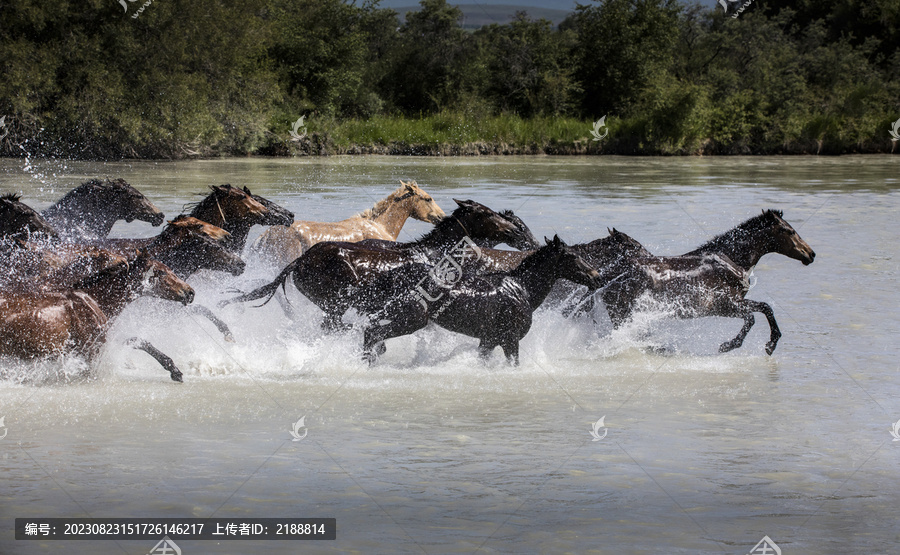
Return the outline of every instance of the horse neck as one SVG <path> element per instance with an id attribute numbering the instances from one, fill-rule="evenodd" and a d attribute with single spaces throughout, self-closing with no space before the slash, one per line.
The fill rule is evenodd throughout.
<path id="1" fill-rule="evenodd" d="M 382 226 L 391 237 L 396 240 L 405 222 L 411 215 L 411 208 L 410 203 L 404 202 L 396 202 L 391 199 L 386 209 L 379 214 L 370 218 L 373 222 Z"/>
<path id="2" fill-rule="evenodd" d="M 466 229 L 457 219 L 450 216 L 451 221 L 442 221 L 433 229 L 413 243 L 414 246 L 430 249 L 436 249 L 443 250 L 451 247 L 461 240 L 465 236 L 469 235 Z"/>
<path id="3" fill-rule="evenodd" d="M 137 296 L 137 290 L 141 282 L 134 277 L 129 270 L 123 273 L 115 272 L 108 272 L 100 276 L 85 285 L 76 288 L 89 294 L 97 303 L 109 319 L 117 316 L 131 300 Z"/>
<path id="4" fill-rule="evenodd" d="M 773 251 L 768 245 L 769 241 L 760 241 L 759 234 L 742 225 L 735 228 L 717 237 L 694 250 L 686 254 L 686 256 L 712 254 L 724 254 L 740 267 L 748 271 L 755 266 L 764 255 Z"/>
<path id="5" fill-rule="evenodd" d="M 245 246 L 251 225 L 246 222 L 244 218 L 238 217 L 234 217 L 226 219 L 217 201 L 214 200 L 206 206 L 202 204 L 197 206 L 189 215 L 202 221 L 221 228 L 230 233 L 230 237 L 226 237 L 223 241 L 223 246 L 232 252 L 241 252 Z"/>
<path id="6" fill-rule="evenodd" d="M 76 194 L 69 194 L 56 203 L 42 212 L 44 218 L 67 223 L 74 222 L 81 231 L 99 237 L 107 237 L 116 221 L 120 218 L 120 214 L 115 210 L 110 210 L 107 206 L 100 207 L 98 203 L 87 202 L 87 196 Z"/>
<path id="7" fill-rule="evenodd" d="M 556 260 L 549 257 L 534 254 L 527 257 L 518 267 L 507 274 L 521 283 L 527 291 L 532 310 L 536 310 L 544 301 L 558 277 L 556 267 Z"/>

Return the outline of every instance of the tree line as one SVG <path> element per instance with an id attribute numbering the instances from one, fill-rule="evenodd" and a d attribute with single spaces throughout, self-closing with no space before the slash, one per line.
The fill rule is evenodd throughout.
<path id="1" fill-rule="evenodd" d="M 437 133 L 440 127 L 470 122 L 475 126 L 458 140 L 477 139 L 489 143 L 512 139 L 490 129 L 530 127 L 533 151 L 657 154 L 830 153 L 891 151 L 889 128 L 900 112 L 900 4 L 895 0 L 804 0 L 754 1 L 738 14 L 669 0 L 599 0 L 580 6 L 559 26 L 518 13 L 511 23 L 489 25 L 469 33 L 460 26 L 461 11 L 442 0 L 426 0 L 401 23 L 397 13 L 373 1 L 305 0 L 21 0 L 0 3 L 0 116 L 5 116 L 0 156 L 42 155 L 81 158 L 158 157 L 352 151 L 353 146 L 416 142 L 402 135 L 419 124 Z M 606 115 L 609 133 L 602 141 L 591 141 L 591 122 Z M 288 131 L 300 115 L 307 116 L 302 139 L 291 143 Z M 393 119 L 408 122 L 407 126 L 388 126 Z M 499 117 L 505 126 L 486 126 Z M 349 129 L 367 129 L 351 137 Z"/>

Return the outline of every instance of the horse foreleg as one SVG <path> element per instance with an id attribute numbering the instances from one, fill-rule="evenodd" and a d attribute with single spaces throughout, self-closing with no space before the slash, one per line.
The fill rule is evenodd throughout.
<path id="1" fill-rule="evenodd" d="M 503 350 L 506 357 L 509 363 L 515 366 L 519 366 L 519 344 L 518 340 L 513 340 L 502 345 Z"/>
<path id="2" fill-rule="evenodd" d="M 751 310 L 762 313 L 765 316 L 770 327 L 770 339 L 766 346 L 766 352 L 769 356 L 773 353 L 782 334 L 775 319 L 771 306 L 764 302 L 749 300 L 744 300 L 744 302 Z"/>
<path id="3" fill-rule="evenodd" d="M 138 350 L 146 351 L 151 356 L 162 366 L 169 372 L 172 380 L 178 382 L 183 382 L 183 377 L 182 373 L 173 362 L 172 359 L 160 351 L 147 341 L 137 337 L 127 339 L 126 344 Z"/>
<path id="4" fill-rule="evenodd" d="M 190 305 L 187 310 L 205 318 L 215 325 L 219 332 L 222 333 L 224 340 L 228 342 L 234 342 L 234 338 L 230 328 L 209 309 L 201 305 Z"/>

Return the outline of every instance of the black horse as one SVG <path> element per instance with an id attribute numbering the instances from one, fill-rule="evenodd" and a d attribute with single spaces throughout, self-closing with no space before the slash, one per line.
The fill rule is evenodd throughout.
<path id="1" fill-rule="evenodd" d="M 106 238 L 116 221 L 123 220 L 130 223 L 135 220 L 145 221 L 157 227 L 164 222 L 164 214 L 147 198 L 123 179 L 105 180 L 93 179 L 75 188 L 64 196 L 56 203 L 42 212 L 43 217 L 58 229 L 64 237 L 78 240 Z"/>
<path id="2" fill-rule="evenodd" d="M 385 351 L 384 340 L 413 333 L 432 321 L 449 330 L 480 339 L 480 356 L 486 359 L 498 345 L 512 364 L 519 364 L 519 342 L 531 328 L 533 312 L 540 306 L 558 279 L 566 279 L 588 286 L 596 286 L 600 275 L 556 236 L 547 245 L 535 251 L 513 270 L 479 276 L 468 273 L 451 272 L 451 278 L 427 264 L 416 263 L 396 268 L 380 274 L 362 297 L 366 299 L 361 311 L 372 315 L 374 323 L 364 331 L 363 357 L 371 363 Z"/>
<path id="3" fill-rule="evenodd" d="M 26 239 L 33 233 L 39 233 L 48 236 L 56 237 L 58 233 L 54 226 L 33 209 L 22 202 L 20 196 L 15 194 L 6 194 L 0 197 L 0 238 L 15 238 Z"/>
<path id="4" fill-rule="evenodd" d="M 610 269 L 602 275 L 600 282 L 605 288 L 601 295 L 614 327 L 618 327 L 630 318 L 635 310 L 639 299 L 645 294 L 669 306 L 675 307 L 675 316 L 681 318 L 694 318 L 712 316 L 739 318 L 745 321 L 737 337 L 720 345 L 720 352 L 726 352 L 740 347 L 755 321 L 753 313 L 760 312 L 766 317 L 770 327 L 770 338 L 765 349 L 767 354 L 772 355 L 781 336 L 772 308 L 766 303 L 745 298 L 750 289 L 749 274 L 762 256 L 768 253 L 777 253 L 800 261 L 807 266 L 815 260 L 815 252 L 784 219 L 781 211 L 767 210 L 760 215 L 750 219 L 685 255 L 670 257 L 637 257 Z"/>
<path id="5" fill-rule="evenodd" d="M 469 200 L 454 200 L 459 206 L 454 212 L 437 223 L 434 229 L 416 241 L 408 243 L 375 244 L 340 242 L 321 242 L 312 246 L 288 266 L 270 283 L 239 297 L 221 302 L 219 306 L 267 297 L 267 303 L 291 275 L 296 288 L 326 313 L 322 327 L 329 332 L 348 329 L 340 319 L 351 306 L 352 293 L 364 287 L 381 272 L 413 262 L 427 263 L 439 259 L 465 238 L 475 241 L 481 239 L 507 243 L 519 241 L 520 232 L 513 222 L 482 204 Z"/>

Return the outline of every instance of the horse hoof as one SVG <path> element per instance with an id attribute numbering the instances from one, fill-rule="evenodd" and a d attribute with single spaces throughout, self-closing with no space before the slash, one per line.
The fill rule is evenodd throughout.
<path id="1" fill-rule="evenodd" d="M 777 345 L 778 344 L 772 343 L 767 343 L 765 350 L 767 355 L 772 355 Z"/>
<path id="2" fill-rule="evenodd" d="M 178 383 L 183 383 L 183 375 L 180 371 L 176 370 L 172 371 L 170 375 L 172 380 Z"/>
<path id="3" fill-rule="evenodd" d="M 740 346 L 740 345 L 734 343 L 729 341 L 730 342 L 723 343 L 719 348 L 719 352 L 722 353 L 728 352 L 733 350 Z"/>
<path id="4" fill-rule="evenodd" d="M 224 341 L 231 343 L 235 343 L 235 340 L 233 335 L 229 333 L 224 335 Z"/>

